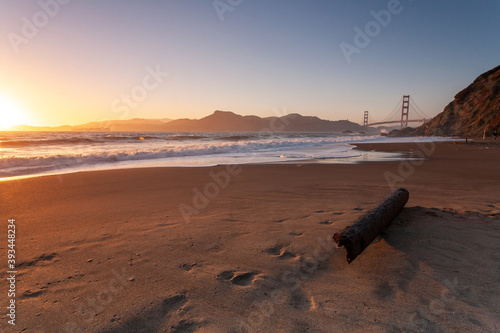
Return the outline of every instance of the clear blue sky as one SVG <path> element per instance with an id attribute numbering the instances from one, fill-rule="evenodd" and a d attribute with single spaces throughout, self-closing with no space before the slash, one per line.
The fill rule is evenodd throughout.
<path id="1" fill-rule="evenodd" d="M 72 0 L 56 9 L 51 7 L 53 17 L 43 14 L 39 1 L 0 0 L 0 92 L 19 102 L 30 115 L 30 123 L 42 125 L 76 124 L 96 120 L 126 118 L 200 118 L 218 109 L 263 116 L 280 115 L 284 110 L 333 120 L 346 119 L 361 123 L 364 110 L 369 110 L 374 119 L 383 119 L 389 114 L 403 94 L 409 94 L 428 115 L 436 115 L 451 101 L 456 93 L 467 86 L 480 74 L 500 64 L 500 2 L 496 0 L 472 1 L 402 0 L 386 26 L 373 31 L 370 43 L 353 54 L 349 64 L 340 46 L 342 42 L 355 46 L 355 26 L 365 31 L 366 24 L 375 19 L 369 12 L 385 10 L 397 1 L 358 1 L 354 0 L 322 1 L 295 0 L 287 1 L 243 0 L 220 0 L 229 10 L 219 14 L 212 0 L 131 1 L 127 0 Z M 121 94 L 130 94 L 148 74 L 147 68 L 158 67 L 169 74 L 132 105 L 121 102 Z M 35 36 L 23 35 L 27 21 L 40 25 Z M 40 0 L 49 4 L 57 0 Z M 15 35 L 25 38 L 22 43 Z"/>

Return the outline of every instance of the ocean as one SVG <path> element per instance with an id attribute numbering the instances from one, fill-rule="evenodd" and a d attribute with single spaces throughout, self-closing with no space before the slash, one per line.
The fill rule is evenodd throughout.
<path id="1" fill-rule="evenodd" d="M 376 135 L 368 135 L 324 133 L 255 133 L 242 132 L 236 133 L 219 132 L 215 133 L 157 132 L 0 132 L 0 180 L 7 180 L 25 176 L 68 173 L 82 171 L 142 167 L 179 167 L 210 166 L 228 164 L 306 162 L 333 163 L 355 163 L 360 160 L 387 159 L 402 158 L 397 154 L 371 154 L 356 150 L 353 144 L 372 142 L 400 142 L 415 141 L 415 138 L 389 138 Z M 443 140 L 443 138 L 423 138 L 418 141 Z"/>

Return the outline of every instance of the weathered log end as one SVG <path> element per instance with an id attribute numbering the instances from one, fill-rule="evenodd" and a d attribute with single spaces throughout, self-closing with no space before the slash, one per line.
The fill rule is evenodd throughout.
<path id="1" fill-rule="evenodd" d="M 343 231 L 335 234 L 333 238 L 336 243 L 337 248 L 344 246 L 347 252 L 346 257 L 348 263 L 351 263 L 363 250 L 362 244 L 353 244 L 349 238 L 342 233 L 345 232 L 347 228 Z"/>
<path id="2" fill-rule="evenodd" d="M 350 226 L 339 232 L 334 234 L 333 238 L 338 248 L 344 246 L 347 252 L 346 258 L 349 264 L 367 248 L 371 243 L 390 223 L 396 217 L 397 217 L 409 199 L 409 193 L 405 188 L 400 188 L 389 195 L 376 207 L 359 218 Z"/>

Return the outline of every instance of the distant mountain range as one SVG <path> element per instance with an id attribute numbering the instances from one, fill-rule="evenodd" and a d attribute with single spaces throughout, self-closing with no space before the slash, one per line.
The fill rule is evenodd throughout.
<path id="1" fill-rule="evenodd" d="M 280 117 L 269 117 L 263 118 L 256 116 L 243 116 L 227 111 L 216 111 L 212 114 L 199 120 L 185 119 L 173 120 L 163 126 L 164 130 L 169 131 L 204 132 L 204 131 L 225 132 L 256 132 L 261 131 L 284 132 L 341 132 L 345 131 L 360 132 L 367 130 L 360 125 L 346 120 L 333 121 L 323 120 L 314 116 L 303 116 L 299 114 L 290 114 Z"/>
<path id="2" fill-rule="evenodd" d="M 128 120 L 109 120 L 97 122 L 92 122 L 80 125 L 73 126 L 67 125 L 53 127 L 45 126 L 37 126 L 23 125 L 13 126 L 11 130 L 22 131 L 162 131 L 162 126 L 172 120 L 168 119 L 149 119 L 135 118 Z"/>
<path id="3" fill-rule="evenodd" d="M 280 117 L 269 117 L 263 118 L 256 116 L 243 116 L 227 111 L 215 111 L 214 113 L 206 117 L 199 119 L 179 119 L 175 120 L 165 119 L 145 119 L 117 120 L 94 122 L 76 126 L 41 127 L 33 126 L 21 125 L 13 127 L 13 130 L 24 131 L 161 131 L 184 132 L 257 132 L 261 131 L 276 132 L 357 132 L 379 133 L 381 129 L 387 129 L 386 127 L 372 128 L 365 127 L 347 120 L 331 121 L 312 116 L 303 116 L 299 114 L 291 114 Z"/>
<path id="4" fill-rule="evenodd" d="M 454 100 L 447 105 L 442 112 L 435 117 L 429 122 L 417 128 L 409 128 L 398 131 L 394 131 L 389 134 L 392 136 L 411 136 L 436 135 L 474 137 L 481 137 L 485 134 L 491 136 L 495 130 L 500 131 L 500 65 L 478 76 L 475 81 L 466 88 L 455 95 Z"/>

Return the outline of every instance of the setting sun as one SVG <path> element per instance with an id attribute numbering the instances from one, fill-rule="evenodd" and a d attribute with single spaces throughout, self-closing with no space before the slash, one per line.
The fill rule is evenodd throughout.
<path id="1" fill-rule="evenodd" d="M 0 130 L 5 130 L 10 128 L 15 125 L 23 124 L 27 122 L 27 118 L 26 113 L 22 107 L 17 103 L 10 99 L 4 96 L 0 95 Z"/>

